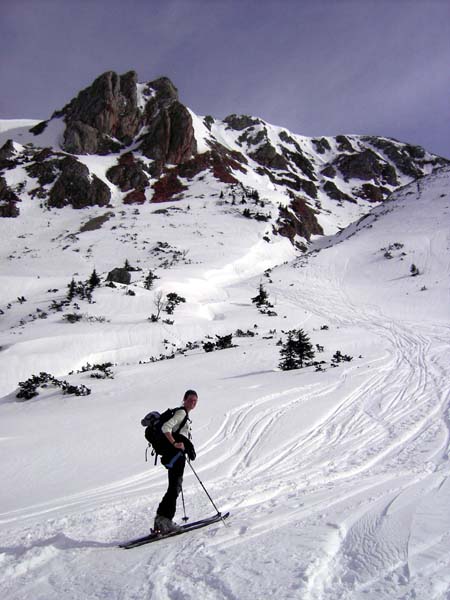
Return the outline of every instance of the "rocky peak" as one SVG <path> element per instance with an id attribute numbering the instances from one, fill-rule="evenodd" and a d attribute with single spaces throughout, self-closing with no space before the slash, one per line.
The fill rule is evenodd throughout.
<path id="1" fill-rule="evenodd" d="M 111 137 L 126 144 L 131 142 L 139 126 L 140 114 L 137 104 L 137 73 L 131 71 L 121 76 L 110 70 L 98 77 L 91 86 L 83 90 L 67 105 L 60 111 L 55 112 L 52 118 L 63 117 L 66 124 L 63 145 L 63 149 L 73 154 L 86 154 L 97 153 L 104 154 L 119 149 Z"/>
<path id="2" fill-rule="evenodd" d="M 121 75 L 109 70 L 99 76 L 91 85 L 84 89 L 62 109 L 52 114 L 52 119 L 61 118 L 65 121 L 62 149 L 71 154 L 107 154 L 121 151 L 136 142 L 140 143 L 140 149 L 145 156 L 154 160 L 152 174 L 158 177 L 166 163 L 178 164 L 190 159 L 197 151 L 191 115 L 186 107 L 179 102 L 178 91 L 168 77 L 161 77 L 142 86 L 143 92 L 140 97 L 137 74 L 134 70 Z M 37 136 L 44 130 L 48 122 L 43 122 L 32 130 Z"/>

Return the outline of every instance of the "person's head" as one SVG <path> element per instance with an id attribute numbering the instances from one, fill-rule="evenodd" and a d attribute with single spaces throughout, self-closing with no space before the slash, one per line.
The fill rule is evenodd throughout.
<path id="1" fill-rule="evenodd" d="M 198 400 L 198 396 L 196 391 L 192 390 L 187 390 L 184 395 L 183 400 L 184 406 L 187 411 L 188 412 L 193 409 L 194 409 L 196 405 Z"/>

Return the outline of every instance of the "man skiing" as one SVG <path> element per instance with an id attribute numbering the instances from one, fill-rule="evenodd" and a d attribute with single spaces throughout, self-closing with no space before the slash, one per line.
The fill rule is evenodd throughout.
<path id="1" fill-rule="evenodd" d="M 183 399 L 183 406 L 178 409 L 169 420 L 163 424 L 161 430 L 163 434 L 162 439 L 161 463 L 168 469 L 168 488 L 159 505 L 154 522 L 154 530 L 164 534 L 180 530 L 180 526 L 172 521 L 175 514 L 177 498 L 181 492 L 185 465 L 185 455 L 187 454 L 190 460 L 194 460 L 196 455 L 194 447 L 191 441 L 191 435 L 189 414 L 196 406 L 198 399 L 197 393 L 193 390 L 186 390 Z"/>

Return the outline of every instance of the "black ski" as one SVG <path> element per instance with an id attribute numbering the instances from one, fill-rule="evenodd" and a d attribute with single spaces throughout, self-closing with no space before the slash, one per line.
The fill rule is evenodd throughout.
<path id="1" fill-rule="evenodd" d="M 210 525 L 228 517 L 230 513 L 228 512 L 224 514 L 219 513 L 211 517 L 182 525 L 181 530 L 166 534 L 162 534 L 153 532 L 146 536 L 132 540 L 118 546 L 125 549 L 129 549 L 150 543 L 175 536 Z"/>

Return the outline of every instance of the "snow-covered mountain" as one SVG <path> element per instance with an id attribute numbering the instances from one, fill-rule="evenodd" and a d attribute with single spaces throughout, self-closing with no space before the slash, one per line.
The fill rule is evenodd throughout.
<path id="1" fill-rule="evenodd" d="M 1 236 L 0 367 L 0 478 L 0 593 L 7 599 L 194 598 L 251 600 L 273 594 L 284 599 L 316 600 L 417 598 L 446 599 L 450 592 L 449 445 L 449 308 L 448 304 L 450 165 L 420 149 L 385 138 L 350 136 L 310 140 L 252 117 L 200 118 L 179 102 L 174 86 L 166 79 L 139 85 L 133 73 L 121 77 L 108 72 L 46 122 L 2 122 L 0 158 L 2 203 Z M 145 442 L 139 420 L 150 410 L 176 406 L 186 388 L 198 389 L 199 403 L 192 415 L 197 458 L 195 467 L 220 509 L 232 511 L 229 523 L 132 551 L 119 550 L 116 543 L 147 531 L 165 486 L 165 471 L 144 461 Z M 280 350 L 289 330 L 302 328 L 310 337 L 317 355 L 312 364 L 300 370 L 280 371 Z M 185 472 L 185 499 L 191 520 L 211 513 L 213 509 L 191 472 Z M 42 372 L 91 394 L 78 396 L 49 381 L 28 401 L 16 397 L 19 383 Z M 106 275 L 119 266 L 130 282 L 106 284 Z M 94 269 L 102 280 L 88 299 L 86 283 Z M 258 308 L 252 300 L 262 285 L 271 305 Z M 171 293 L 184 300 L 153 318 Z M 205 352 L 230 335 L 231 347 Z"/>
<path id="2" fill-rule="evenodd" d="M 177 90 L 169 79 L 163 78 L 144 84 L 138 83 L 136 72 L 130 72 L 120 76 L 112 71 L 102 75 L 63 108 L 54 112 L 51 118 L 43 122 L 1 121 L 0 126 L 0 216 L 13 217 L 28 210 L 28 204 L 41 204 L 43 209 L 58 208 L 68 205 L 78 209 L 93 206 L 117 208 L 125 204 L 142 205 L 181 198 L 195 199 L 202 195 L 233 194 L 239 200 L 249 192 L 264 196 L 273 211 L 253 211 L 252 217 L 268 218 L 268 228 L 293 240 L 299 237 L 309 239 L 311 235 L 334 232 L 370 209 L 370 204 L 382 201 L 396 188 L 445 164 L 448 160 L 428 154 L 423 148 L 380 137 L 342 135 L 335 137 L 307 138 L 269 124 L 256 117 L 232 115 L 221 121 L 209 116 L 199 117 L 180 102 Z"/>

